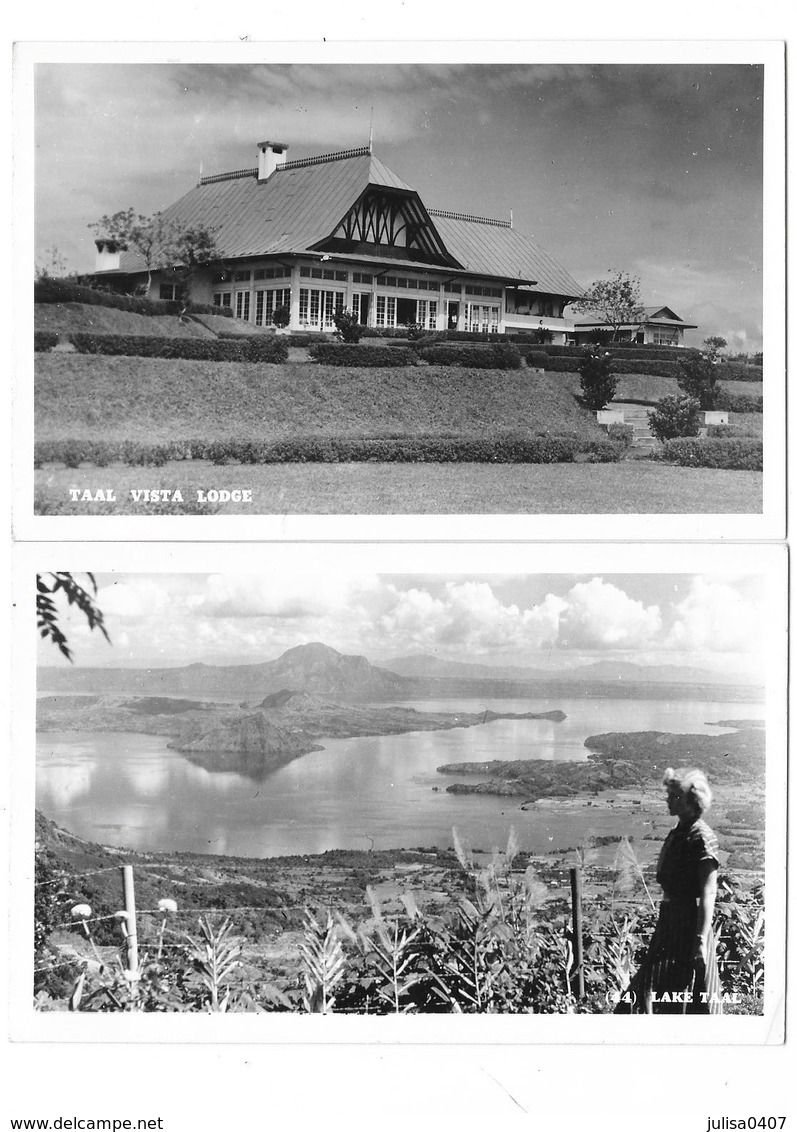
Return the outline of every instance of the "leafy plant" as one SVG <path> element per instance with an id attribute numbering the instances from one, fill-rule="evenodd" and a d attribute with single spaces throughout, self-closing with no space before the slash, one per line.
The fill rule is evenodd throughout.
<path id="1" fill-rule="evenodd" d="M 692 396 L 668 396 L 661 399 L 656 408 L 648 412 L 648 419 L 651 431 L 658 440 L 663 441 L 683 437 L 697 437 L 701 423 L 700 414 L 700 402 Z"/>
<path id="2" fill-rule="evenodd" d="M 678 359 L 681 372 L 677 379 L 679 387 L 686 395 L 696 400 L 702 410 L 712 410 L 717 407 L 722 390 L 720 379 L 721 370 L 716 353 L 688 350 L 685 357 Z"/>
<path id="3" fill-rule="evenodd" d="M 614 398 L 617 385 L 616 379 L 613 375 L 613 359 L 608 351 L 587 347 L 583 352 L 578 368 L 580 375 L 583 400 L 586 407 L 595 410 L 600 410 Z"/>
<path id="4" fill-rule="evenodd" d="M 645 317 L 645 309 L 641 302 L 640 283 L 639 278 L 619 270 L 610 270 L 607 278 L 594 281 L 583 296 L 572 305 L 575 312 L 593 314 L 597 312 L 610 330 L 612 340 L 616 339 L 621 326 L 629 325 L 641 325 Z"/>
<path id="5" fill-rule="evenodd" d="M 335 336 L 345 343 L 355 344 L 359 342 L 362 336 L 364 328 L 354 313 L 347 309 L 335 313 L 334 319 L 336 328 L 335 332 Z"/>
<path id="6" fill-rule="evenodd" d="M 304 935 L 300 950 L 303 957 L 305 992 L 303 999 L 304 1009 L 310 1013 L 330 1013 L 334 1010 L 336 989 L 343 979 L 345 967 L 343 949 L 331 914 L 327 912 L 326 920 L 321 924 L 308 909 L 306 916 Z"/>
<path id="7" fill-rule="evenodd" d="M 283 329 L 289 325 L 290 321 L 290 306 L 287 304 L 282 304 L 274 308 L 271 318 L 272 324 L 278 328 Z"/>

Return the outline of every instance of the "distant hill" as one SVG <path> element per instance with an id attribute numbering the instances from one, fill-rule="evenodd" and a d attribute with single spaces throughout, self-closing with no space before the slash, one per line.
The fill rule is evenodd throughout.
<path id="1" fill-rule="evenodd" d="M 262 699 L 271 694 L 286 691 L 303 691 L 346 701 L 388 700 L 407 697 L 412 691 L 411 683 L 400 675 L 371 665 L 363 656 L 343 654 L 322 643 L 312 643 L 291 648 L 275 660 L 257 664 L 227 666 L 196 663 L 184 667 L 162 668 L 39 668 L 38 689 L 49 692 L 86 692 L 98 695 L 227 695 L 234 701 Z"/>
<path id="2" fill-rule="evenodd" d="M 455 679 L 545 683 L 576 684 L 621 682 L 637 684 L 658 683 L 680 684 L 688 682 L 723 685 L 745 685 L 749 682 L 742 677 L 706 669 L 668 665 L 645 666 L 628 662 L 602 661 L 567 669 L 543 669 L 520 666 L 495 666 L 446 660 L 427 654 L 417 654 L 409 656 L 391 658 L 383 662 L 383 667 L 407 678 Z"/>

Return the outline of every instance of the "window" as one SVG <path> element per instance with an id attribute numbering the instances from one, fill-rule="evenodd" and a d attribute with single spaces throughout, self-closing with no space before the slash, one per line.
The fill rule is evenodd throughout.
<path id="1" fill-rule="evenodd" d="M 379 327 L 395 327 L 396 323 L 396 298 L 391 296 L 378 295 L 376 299 L 376 325 Z"/>
<path id="2" fill-rule="evenodd" d="M 250 307 L 250 291 L 237 291 L 236 296 L 235 317 L 245 321 L 249 321 Z"/>
<path id="3" fill-rule="evenodd" d="M 417 321 L 424 329 L 435 330 L 437 327 L 437 301 L 418 300 L 416 317 Z"/>
<path id="4" fill-rule="evenodd" d="M 483 332 L 498 333 L 500 317 L 500 307 L 469 303 L 466 309 L 466 330 L 472 332 Z"/>
<path id="5" fill-rule="evenodd" d="M 658 328 L 654 328 L 653 335 L 653 340 L 655 345 L 672 346 L 677 345 L 678 337 L 677 330 L 673 329 Z"/>
<path id="6" fill-rule="evenodd" d="M 175 283 L 161 283 L 159 286 L 159 298 L 162 300 L 172 301 L 179 298 L 179 285 Z"/>
<path id="7" fill-rule="evenodd" d="M 299 323 L 304 326 L 326 329 L 334 329 L 334 316 L 344 310 L 345 295 L 343 291 L 327 291 L 301 288 L 299 295 Z M 275 295 L 281 294 L 289 297 L 290 293 L 287 288 L 282 291 L 274 291 Z"/>
<path id="8" fill-rule="evenodd" d="M 230 307 L 231 305 L 232 296 L 230 291 L 224 292 L 216 292 L 213 296 L 213 304 L 217 306 Z"/>
<path id="9" fill-rule="evenodd" d="M 290 306 L 290 288 L 278 288 L 276 289 L 260 290 L 256 291 L 255 321 L 256 325 L 271 325 L 273 312 L 277 307 L 285 305 Z"/>
<path id="10" fill-rule="evenodd" d="M 242 282 L 249 281 L 251 276 L 251 272 L 247 270 L 245 271 L 237 271 L 234 276 L 234 282 Z"/>
<path id="11" fill-rule="evenodd" d="M 353 282 L 365 284 L 372 284 L 373 280 L 373 275 L 358 272 L 354 272 L 352 276 Z"/>

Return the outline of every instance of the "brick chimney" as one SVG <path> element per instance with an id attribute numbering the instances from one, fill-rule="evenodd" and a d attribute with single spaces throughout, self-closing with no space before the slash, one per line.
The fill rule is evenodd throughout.
<path id="1" fill-rule="evenodd" d="M 283 143 L 268 141 L 258 143 L 258 181 L 263 181 L 270 177 L 277 167 L 284 164 L 289 146 Z"/>

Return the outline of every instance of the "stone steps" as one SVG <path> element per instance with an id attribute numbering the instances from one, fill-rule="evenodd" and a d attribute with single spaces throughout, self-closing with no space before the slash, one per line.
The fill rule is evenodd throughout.
<path id="1" fill-rule="evenodd" d="M 651 433 L 648 418 L 649 407 L 617 403 L 612 406 L 621 409 L 624 415 L 624 423 L 633 427 L 634 433 L 632 447 L 638 449 L 649 450 L 657 446 L 659 442 Z"/>

